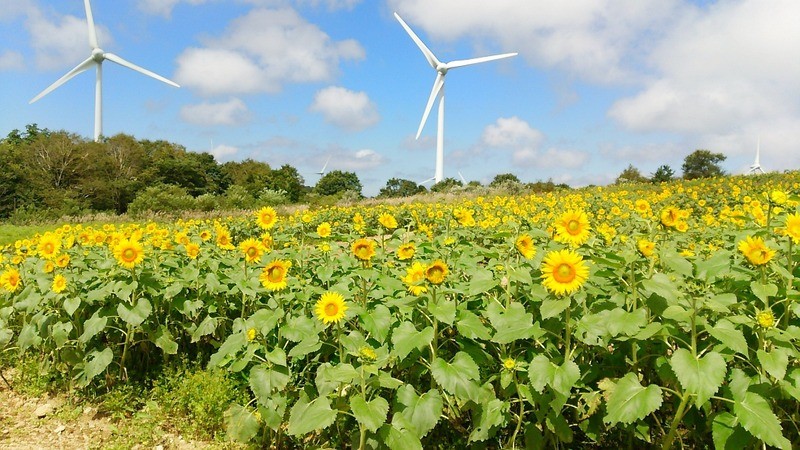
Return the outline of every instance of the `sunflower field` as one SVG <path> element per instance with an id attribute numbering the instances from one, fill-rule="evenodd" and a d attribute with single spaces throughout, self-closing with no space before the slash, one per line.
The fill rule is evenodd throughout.
<path id="1" fill-rule="evenodd" d="M 76 389 L 121 382 L 183 356 L 225 370 L 249 386 L 249 401 L 230 405 L 223 418 L 229 439 L 258 446 L 281 448 L 674 448 L 797 448 L 800 444 L 800 294 L 795 286 L 800 258 L 800 173 L 590 188 L 537 195 L 464 198 L 455 203 L 433 202 L 331 208 L 280 215 L 270 208 L 227 219 L 91 226 L 69 224 L 7 246 L 0 252 L 0 352 L 38 361 L 42 370 L 69 382 Z"/>

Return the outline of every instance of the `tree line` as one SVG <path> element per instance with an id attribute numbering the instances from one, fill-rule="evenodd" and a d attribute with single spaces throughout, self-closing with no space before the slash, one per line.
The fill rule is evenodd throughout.
<path id="1" fill-rule="evenodd" d="M 724 154 L 716 153 L 703 149 L 699 149 L 686 156 L 681 168 L 683 173 L 682 178 L 687 180 L 716 177 L 726 175 L 720 165 L 727 158 Z M 674 171 L 669 165 L 662 165 L 649 177 L 644 176 L 638 169 L 631 164 L 626 167 L 615 180 L 615 184 L 629 183 L 634 182 L 644 183 L 648 182 L 657 183 L 668 182 L 673 180 L 677 177 Z"/>

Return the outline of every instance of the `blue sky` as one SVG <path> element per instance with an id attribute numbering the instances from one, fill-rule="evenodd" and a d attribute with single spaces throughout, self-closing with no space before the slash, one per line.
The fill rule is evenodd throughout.
<path id="1" fill-rule="evenodd" d="M 464 59 L 498 53 L 519 52 L 516 58 L 451 70 L 446 82 L 445 176 L 488 182 L 498 173 L 515 173 L 522 181 L 551 180 L 575 186 L 610 183 L 630 163 L 647 175 L 664 163 L 679 172 L 684 157 L 699 147 L 726 154 L 725 170 L 741 174 L 753 161 L 758 138 L 761 143 L 761 165 L 769 171 L 800 168 L 800 2 L 794 0 L 570 0 L 293 0 L 92 0 L 100 47 L 181 84 L 177 89 L 109 62 L 104 63 L 104 135 L 127 133 L 141 139 L 166 139 L 194 151 L 209 151 L 221 162 L 251 158 L 277 166 L 287 163 L 297 167 L 309 185 L 315 184 L 321 167 L 357 172 L 367 195 L 375 195 L 392 176 L 420 182 L 434 176 L 436 131 L 435 108 L 419 140 L 413 140 L 436 74 L 391 13 L 398 12 L 441 61 Z M 14 0 L 0 10 L 0 134 L 29 124 L 93 136 L 94 71 L 83 73 L 31 106 L 28 101 L 90 55 L 83 1 Z"/>

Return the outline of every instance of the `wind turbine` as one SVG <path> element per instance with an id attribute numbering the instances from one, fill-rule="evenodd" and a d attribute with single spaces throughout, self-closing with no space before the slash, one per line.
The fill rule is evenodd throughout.
<path id="1" fill-rule="evenodd" d="M 91 50 L 91 55 L 85 60 L 55 82 L 31 100 L 31 104 L 45 96 L 79 74 L 95 66 L 96 70 L 95 101 L 95 117 L 94 140 L 99 141 L 102 131 L 102 63 L 107 60 L 128 68 L 173 86 L 180 87 L 176 83 L 128 61 L 112 53 L 106 52 L 99 47 L 96 30 L 89 0 L 84 0 L 89 34 L 89 43 Z"/>
<path id="2" fill-rule="evenodd" d="M 323 176 L 325 175 L 325 171 L 329 162 L 331 158 L 331 156 L 329 155 L 321 171 L 317 172 L 317 175 Z"/>
<path id="3" fill-rule="evenodd" d="M 750 167 L 747 173 L 749 175 L 757 174 L 758 173 L 763 174 L 764 172 L 760 164 L 760 137 L 758 140 L 756 156 L 754 163 Z"/>
<path id="4" fill-rule="evenodd" d="M 433 179 L 437 183 L 443 180 L 444 139 L 444 86 L 445 76 L 450 69 L 516 56 L 518 53 L 508 53 L 476 58 L 446 62 L 441 62 L 436 57 L 396 12 L 393 14 L 420 49 L 428 62 L 437 73 L 416 137 L 418 139 L 426 122 L 434 102 L 439 97 L 436 165 Z"/>

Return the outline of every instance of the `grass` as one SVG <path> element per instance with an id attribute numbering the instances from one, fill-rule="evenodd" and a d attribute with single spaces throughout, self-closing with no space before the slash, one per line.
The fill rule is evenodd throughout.
<path id="1" fill-rule="evenodd" d="M 52 225 L 22 225 L 0 224 L 0 246 L 12 244 L 17 240 L 29 238 L 38 233 L 41 233 L 56 228 Z"/>

